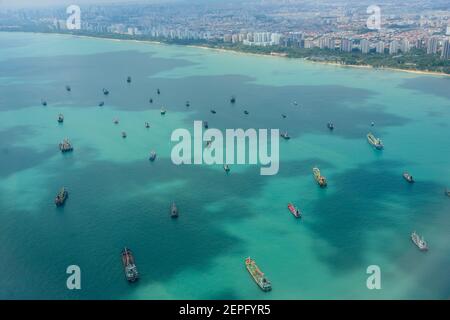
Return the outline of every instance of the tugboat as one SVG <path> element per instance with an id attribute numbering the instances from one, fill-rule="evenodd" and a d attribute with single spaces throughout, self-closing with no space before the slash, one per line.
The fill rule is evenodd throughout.
<path id="1" fill-rule="evenodd" d="M 43 106 L 47 106 L 47 101 L 46 101 L 42 99 L 41 98 L 41 103 Z"/>
<path id="2" fill-rule="evenodd" d="M 287 131 L 285 132 L 280 134 L 280 135 L 283 139 L 288 140 L 290 139 L 290 137 Z"/>
<path id="3" fill-rule="evenodd" d="M 62 153 L 69 152 L 73 151 L 73 147 L 68 139 L 66 138 L 59 144 L 59 148 Z"/>
<path id="4" fill-rule="evenodd" d="M 207 121 L 203 121 L 203 125 L 205 129 L 208 129 L 209 125 Z"/>
<path id="5" fill-rule="evenodd" d="M 151 151 L 150 154 L 149 160 L 152 162 L 154 162 L 156 159 L 157 155 L 155 151 Z"/>
<path id="6" fill-rule="evenodd" d="M 122 138 L 126 138 L 127 136 L 126 132 L 124 130 L 122 133 Z"/>
<path id="7" fill-rule="evenodd" d="M 186 101 L 186 105 L 185 103 L 186 107 L 190 107 L 190 102 L 188 101 Z"/>
<path id="8" fill-rule="evenodd" d="M 246 110 L 244 110 L 244 114 L 247 115 L 250 113 Z"/>
<path id="9" fill-rule="evenodd" d="M 211 109 L 211 113 L 214 114 L 216 114 L 216 111 L 213 109 Z"/>
<path id="10" fill-rule="evenodd" d="M 161 94 L 159 87 L 157 90 L 157 94 L 160 95 L 160 92 Z"/>
<path id="11" fill-rule="evenodd" d="M 153 99 L 151 97 L 149 100 L 150 105 L 151 104 L 153 103 Z"/>
<path id="12" fill-rule="evenodd" d="M 145 122 L 145 128 L 148 128 L 146 129 L 150 128 L 150 124 L 147 122 Z"/>
<path id="13" fill-rule="evenodd" d="M 293 214 L 295 218 L 301 218 L 301 214 L 300 210 L 293 205 L 294 204 L 289 203 L 287 207 L 288 207 L 289 211 Z"/>
<path id="14" fill-rule="evenodd" d="M 230 100 L 231 105 L 232 104 L 235 104 L 236 100 L 235 96 L 232 96 Z"/>
<path id="15" fill-rule="evenodd" d="M 423 237 L 420 237 L 415 231 L 411 234 L 411 238 L 415 245 L 422 251 L 426 251 L 428 250 L 428 246 L 426 241 L 425 241 Z"/>
<path id="16" fill-rule="evenodd" d="M 327 185 L 327 181 L 325 177 L 321 175 L 319 168 L 315 167 L 314 166 L 313 171 L 314 177 L 316 181 L 319 185 L 321 187 L 326 187 Z"/>
<path id="17" fill-rule="evenodd" d="M 224 164 L 224 166 L 223 167 L 225 172 L 228 173 L 230 172 L 230 168 L 228 164 Z"/>
<path id="18" fill-rule="evenodd" d="M 327 125 L 327 126 L 329 130 L 333 130 L 334 128 L 334 124 L 332 122 L 328 122 Z"/>
<path id="19" fill-rule="evenodd" d="M 131 83 L 131 81 L 132 81 L 130 76 L 128 76 L 127 79 L 127 83 Z"/>
<path id="20" fill-rule="evenodd" d="M 171 218 L 178 218 L 178 208 L 176 206 L 175 202 L 173 202 L 171 208 Z"/>
<path id="21" fill-rule="evenodd" d="M 63 123 L 64 122 L 64 118 L 63 114 L 59 114 L 58 117 L 57 121 L 59 122 L 57 123 Z"/>
<path id="22" fill-rule="evenodd" d="M 104 95 L 108 95 L 109 93 L 109 91 L 105 88 L 102 89 Z"/>
<path id="23" fill-rule="evenodd" d="M 122 259 L 125 275 L 128 282 L 134 282 L 139 278 L 139 274 L 137 270 L 137 268 L 135 264 L 133 255 L 130 249 L 129 249 L 125 247 L 122 251 Z"/>
<path id="24" fill-rule="evenodd" d="M 162 107 L 160 111 L 161 115 L 165 115 L 166 114 L 166 110 L 163 108 Z"/>
<path id="25" fill-rule="evenodd" d="M 375 137 L 372 133 L 368 133 L 367 135 L 367 139 L 369 143 L 370 144 L 376 148 L 378 150 L 380 150 L 384 148 L 384 147 L 382 143 L 381 139 Z"/>
<path id="26" fill-rule="evenodd" d="M 265 277 L 264 273 L 260 270 L 256 264 L 255 260 L 254 260 L 249 257 L 245 259 L 245 264 L 248 271 L 254 280 L 261 289 L 266 292 L 271 290 L 272 289 L 271 282 Z"/>
<path id="27" fill-rule="evenodd" d="M 62 187 L 55 198 L 55 205 L 58 207 L 63 206 L 68 197 L 68 192 L 66 188 L 64 187 Z"/>
<path id="28" fill-rule="evenodd" d="M 66 91 L 70 92 L 71 91 L 71 87 L 68 85 L 66 85 L 65 89 L 66 87 Z"/>
<path id="29" fill-rule="evenodd" d="M 409 183 L 413 183 L 415 182 L 413 178 L 413 176 L 411 176 L 408 172 L 404 172 L 403 175 L 404 179 Z"/>
<path id="30" fill-rule="evenodd" d="M 98 105 L 99 107 L 103 107 L 104 105 L 104 101 L 101 101 Z"/>

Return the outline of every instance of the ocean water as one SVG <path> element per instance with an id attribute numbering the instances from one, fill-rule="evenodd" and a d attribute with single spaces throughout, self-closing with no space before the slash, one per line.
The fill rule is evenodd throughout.
<path id="1" fill-rule="evenodd" d="M 238 54 L 187 47 L 38 34 L 0 33 L 0 244 L 0 299 L 429 299 L 450 298 L 450 198 L 444 196 L 444 189 L 450 186 L 450 78 L 399 72 L 330 66 L 280 58 Z M 180 127 L 192 130 L 193 120 L 206 120 L 214 128 L 276 128 L 288 130 L 293 139 L 280 142 L 280 172 L 273 176 L 260 176 L 258 166 L 233 166 L 227 176 L 220 165 L 173 166 L 170 157 L 172 131 Z M 264 294 L 245 271 L 244 258 L 251 255 L 273 283 L 273 291 Z M 132 248 L 142 279 L 131 285 L 125 281 L 119 253 L 124 245 Z M 81 268 L 81 290 L 66 289 L 66 267 L 75 264 Z M 381 269 L 381 290 L 366 289 L 367 266 L 378 265 Z M 429 252 L 420 252 L 411 242 L 410 233 L 415 230 L 424 235 L 430 246 Z M 71 194 L 64 208 L 55 208 L 53 200 L 60 186 L 67 186 Z M 383 139 L 386 148 L 380 153 L 369 146 L 365 137 L 370 130 Z M 311 169 L 317 164 L 330 183 L 327 189 L 320 189 L 313 180 Z M 76 148 L 72 154 L 60 154 L 57 143 L 68 136 Z M 292 201 L 304 212 L 304 220 L 295 220 L 285 206 Z M 175 200 L 180 210 L 179 220 L 169 218 L 171 202 Z M 418 182 L 409 186 L 401 176 L 407 169 Z M 152 148 L 159 154 L 154 164 L 147 160 Z M 331 133 L 325 126 L 332 119 L 336 129 Z M 56 122 L 59 112 L 65 115 L 64 125 Z M 231 95 L 238 97 L 235 106 L 228 103 Z M 106 98 L 101 91 L 104 86 L 112 92 Z M 159 114 L 162 105 L 168 110 L 164 117 Z M 42 97 L 48 101 L 46 108 L 40 104 Z M 121 131 L 127 131 L 127 139 L 121 139 Z M 119 126 L 113 124 L 113 118 L 120 118 Z M 66 93 L 65 84 L 71 85 L 72 91 Z M 133 80 L 129 85 L 125 80 L 129 74 Z M 144 121 L 150 122 L 151 128 L 144 128 Z M 105 100 L 105 107 L 96 106 Z"/>

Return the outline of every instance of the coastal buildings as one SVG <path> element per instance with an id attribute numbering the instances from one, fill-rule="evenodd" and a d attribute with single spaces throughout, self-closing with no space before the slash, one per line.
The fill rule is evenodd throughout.
<path id="1" fill-rule="evenodd" d="M 436 54 L 438 50 L 438 39 L 436 37 L 432 37 L 428 39 L 427 46 L 427 54 Z"/>
<path id="2" fill-rule="evenodd" d="M 364 54 L 368 54 L 370 50 L 370 42 L 368 40 L 364 39 L 360 41 L 361 52 Z"/>
<path id="3" fill-rule="evenodd" d="M 376 48 L 376 53 L 380 54 L 384 54 L 385 52 L 385 43 L 383 41 L 379 41 L 376 45 L 375 50 Z"/>
<path id="4" fill-rule="evenodd" d="M 396 40 L 394 40 L 390 43 L 389 48 L 389 54 L 391 55 L 393 55 L 397 54 L 400 49 L 400 46 L 398 41 Z"/>
<path id="5" fill-rule="evenodd" d="M 352 50 L 352 45 L 353 45 L 351 40 L 347 39 L 341 39 L 341 41 L 340 50 L 344 52 L 351 52 Z"/>
<path id="6" fill-rule="evenodd" d="M 442 48 L 441 57 L 443 59 L 450 59 L 450 39 L 446 39 L 443 44 Z"/>

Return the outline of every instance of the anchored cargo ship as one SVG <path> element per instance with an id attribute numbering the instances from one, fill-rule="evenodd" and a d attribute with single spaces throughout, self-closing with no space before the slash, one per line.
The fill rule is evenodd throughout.
<path id="1" fill-rule="evenodd" d="M 411 176 L 408 172 L 404 172 L 403 175 L 404 179 L 408 182 L 410 183 L 414 183 L 415 182 L 413 178 L 413 176 Z"/>
<path id="2" fill-rule="evenodd" d="M 58 207 L 63 206 L 68 197 L 68 192 L 66 188 L 64 186 L 58 193 L 56 197 L 55 198 L 55 205 Z"/>
<path id="3" fill-rule="evenodd" d="M 173 218 L 177 218 L 178 216 L 178 209 L 175 203 L 173 201 L 171 208 L 171 217 Z"/>
<path id="4" fill-rule="evenodd" d="M 289 203 L 288 206 L 289 211 L 295 216 L 293 217 L 300 218 L 301 218 L 301 214 L 300 210 L 293 205 L 294 204 Z"/>
<path id="5" fill-rule="evenodd" d="M 139 274 L 137 270 L 137 268 L 135 264 L 133 255 L 130 249 L 129 249 L 125 247 L 122 251 L 122 260 L 125 274 L 126 278 L 129 282 L 134 282 L 139 278 Z"/>
<path id="6" fill-rule="evenodd" d="M 381 139 L 375 137 L 372 133 L 368 133 L 367 135 L 367 139 L 369 143 L 370 144 L 376 148 L 376 149 L 380 150 L 384 148 L 383 144 L 381 140 Z"/>
<path id="7" fill-rule="evenodd" d="M 424 251 L 428 250 L 428 246 L 426 241 L 425 241 L 423 237 L 420 237 L 415 231 L 411 234 L 411 238 L 414 243 L 420 250 Z"/>
<path id="8" fill-rule="evenodd" d="M 63 140 L 64 141 L 60 143 L 59 146 L 60 151 L 64 153 L 67 152 L 73 151 L 73 147 L 68 139 L 67 138 Z"/>
<path id="9" fill-rule="evenodd" d="M 247 269 L 250 274 L 259 287 L 264 291 L 270 291 L 272 288 L 271 283 L 260 270 L 256 264 L 254 260 L 249 257 L 245 259 L 245 264 Z"/>
<path id="10" fill-rule="evenodd" d="M 326 187 L 327 185 L 327 181 L 325 177 L 321 175 L 319 168 L 315 167 L 314 166 L 313 171 L 314 177 L 317 182 L 320 186 L 321 187 Z"/>

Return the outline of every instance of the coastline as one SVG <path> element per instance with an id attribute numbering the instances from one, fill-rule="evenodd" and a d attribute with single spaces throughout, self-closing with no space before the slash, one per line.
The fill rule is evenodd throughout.
<path id="1" fill-rule="evenodd" d="M 370 65 L 357 65 L 347 64 L 349 65 L 328 61 L 316 61 L 305 58 L 294 58 L 277 54 L 269 54 L 246 52 L 237 50 L 221 48 L 216 48 L 204 45 L 197 45 L 191 44 L 187 45 L 181 44 L 174 44 L 153 40 L 125 39 L 120 39 L 109 37 L 104 37 L 89 35 L 81 35 L 65 33 L 55 33 L 33 32 L 22 31 L 25 33 L 50 34 L 63 35 L 67 35 L 80 38 L 100 39 L 120 42 L 125 41 L 129 41 L 138 43 L 164 45 L 172 45 L 211 50 L 219 52 L 230 53 L 254 56 L 265 57 L 280 58 L 296 60 L 324 65 L 334 66 L 348 68 L 355 68 L 377 70 L 381 70 L 397 72 L 405 72 L 411 74 L 446 77 L 450 77 L 450 74 L 439 72 L 419 70 L 384 67 L 378 67 L 376 68 Z"/>

